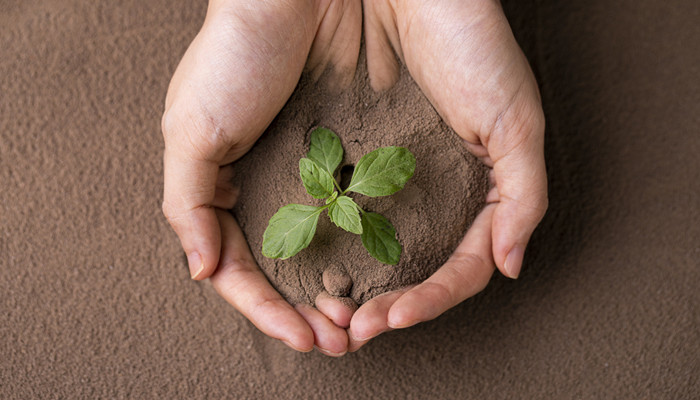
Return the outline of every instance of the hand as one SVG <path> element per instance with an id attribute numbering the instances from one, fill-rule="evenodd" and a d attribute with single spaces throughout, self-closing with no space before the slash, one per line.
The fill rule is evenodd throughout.
<path id="1" fill-rule="evenodd" d="M 351 351 L 357 350 L 370 339 L 387 330 L 406 327 L 432 319 L 485 288 L 496 266 L 505 275 L 515 279 L 519 274 L 525 248 L 533 231 L 547 208 L 546 176 L 543 151 L 544 139 L 544 119 L 536 82 L 525 57 L 516 42 L 497 0 L 457 1 L 371 1 L 364 1 L 367 60 L 372 86 L 378 90 L 389 88 L 398 78 L 399 66 L 394 53 L 406 64 L 410 73 L 443 118 L 465 142 L 468 149 L 491 168 L 492 189 L 487 196 L 487 205 L 477 218 L 450 259 L 430 278 L 416 286 L 378 296 L 364 304 L 352 317 L 349 331 Z M 324 304 L 317 304 L 320 310 L 333 317 L 334 308 Z"/>
<path id="2" fill-rule="evenodd" d="M 301 351 L 310 351 L 314 345 L 328 354 L 337 355 L 347 351 L 348 335 L 315 308 L 300 306 L 295 309 L 274 290 L 256 264 L 237 222 L 227 210 L 233 207 L 238 193 L 230 186 L 231 170 L 226 166 L 247 152 L 289 98 L 305 66 L 316 79 L 330 68 L 331 81 L 343 85 L 352 81 L 359 51 L 361 31 L 361 4 L 357 1 L 311 1 L 211 0 L 203 27 L 186 52 L 173 77 L 168 91 L 162 125 L 165 144 L 164 166 L 165 178 L 163 212 L 176 232 L 186 253 L 192 278 L 198 280 L 209 278 L 218 292 L 263 332 Z M 350 323 L 346 314 L 344 324 Z"/>

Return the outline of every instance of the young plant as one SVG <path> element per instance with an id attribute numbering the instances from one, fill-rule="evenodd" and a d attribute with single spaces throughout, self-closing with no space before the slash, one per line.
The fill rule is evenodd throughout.
<path id="1" fill-rule="evenodd" d="M 346 193 L 353 192 L 363 194 L 370 197 L 387 196 L 399 191 L 413 175 L 416 163 L 414 155 L 407 148 L 391 146 L 377 149 L 363 156 L 355 167 L 348 187 L 343 190 L 334 177 L 335 172 L 343 157 L 343 150 L 338 136 L 329 129 L 318 128 L 311 133 L 310 149 L 306 158 L 302 158 L 299 163 L 301 178 L 307 192 L 316 199 L 325 199 L 325 205 L 319 207 L 297 204 L 291 204 L 281 207 L 271 218 L 263 236 L 262 254 L 267 257 L 285 259 L 293 256 L 310 244 L 314 236 L 320 214 L 327 209 L 330 220 L 339 227 L 349 232 L 361 235 L 363 245 L 371 255 L 382 263 L 394 265 L 398 263 L 402 250 L 401 245 L 396 238 L 396 231 L 390 222 L 380 214 L 362 210 Z"/>

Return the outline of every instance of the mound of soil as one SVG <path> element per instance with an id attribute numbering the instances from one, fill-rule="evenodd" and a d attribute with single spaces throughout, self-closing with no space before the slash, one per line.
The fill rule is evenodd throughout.
<path id="1" fill-rule="evenodd" d="M 482 207 L 488 187 L 487 169 L 465 149 L 461 140 L 441 119 L 406 71 L 391 90 L 381 93 L 372 92 L 365 71 L 360 70 L 352 86 L 341 93 L 332 92 L 303 78 L 285 107 L 250 152 L 236 163 L 234 183 L 242 189 L 239 200 L 233 211 L 249 242 L 253 255 L 272 284 L 292 304 L 302 303 L 313 304 L 317 295 L 324 289 L 333 295 L 347 297 L 360 304 L 382 293 L 424 280 L 447 260 Z M 268 259 L 261 254 L 263 233 L 271 216 L 282 206 L 291 203 L 321 205 L 323 200 L 316 200 L 306 193 L 299 174 L 298 162 L 308 151 L 311 132 L 317 125 L 331 129 L 340 137 L 344 152 L 344 158 L 339 169 L 341 182 L 348 182 L 354 166 L 364 154 L 382 146 L 403 146 L 412 151 L 417 161 L 415 173 L 404 189 L 391 196 L 374 198 L 352 193 L 351 197 L 365 210 L 381 213 L 393 223 L 403 248 L 400 262 L 396 266 L 382 264 L 367 253 L 361 242 L 360 236 L 343 231 L 330 222 L 325 212 L 320 217 L 316 234 L 309 247 L 287 260 Z"/>

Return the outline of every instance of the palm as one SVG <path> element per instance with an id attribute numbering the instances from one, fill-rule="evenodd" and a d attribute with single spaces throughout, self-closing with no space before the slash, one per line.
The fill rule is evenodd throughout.
<path id="1" fill-rule="evenodd" d="M 406 2 L 395 9 L 382 2 L 366 2 L 367 42 L 369 72 L 374 87 L 380 89 L 390 86 L 395 80 L 398 69 L 393 58 L 386 54 L 393 49 L 401 57 L 413 77 L 444 119 L 464 140 L 468 148 L 492 169 L 493 188 L 487 199 L 488 205 L 477 219 L 449 261 L 429 279 L 414 288 L 383 295 L 363 305 L 352 317 L 350 332 L 352 349 L 357 349 L 369 339 L 388 329 L 405 327 L 434 318 L 449 308 L 480 291 L 487 283 L 496 265 L 506 276 L 517 277 L 526 242 L 546 208 L 546 188 L 542 151 L 544 125 L 537 87 L 526 60 L 514 39 L 504 15 L 496 2 L 486 0 L 473 2 Z M 386 17 L 385 13 L 394 13 L 395 18 Z"/>
<path id="2" fill-rule="evenodd" d="M 315 345 L 331 354 L 345 353 L 348 341 L 346 333 L 318 311 L 307 307 L 292 308 L 271 286 L 255 263 L 240 228 L 228 211 L 236 201 L 236 191 L 230 187 L 230 169 L 224 166 L 239 158 L 250 148 L 289 98 L 305 66 L 316 76 L 332 65 L 345 73 L 335 77 L 342 82 L 355 74 L 352 68 L 356 63 L 361 31 L 361 10 L 357 2 L 274 2 L 214 1 L 210 2 L 206 22 L 180 63 L 169 88 L 163 120 L 163 132 L 166 144 L 164 213 L 179 236 L 187 257 L 193 279 L 204 279 L 210 276 L 216 290 L 266 334 L 283 341 L 295 349 L 308 351 Z"/>

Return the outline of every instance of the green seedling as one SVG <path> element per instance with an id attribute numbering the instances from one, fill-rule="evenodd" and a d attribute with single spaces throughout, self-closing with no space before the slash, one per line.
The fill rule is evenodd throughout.
<path id="1" fill-rule="evenodd" d="M 388 220 L 378 213 L 366 212 L 347 194 L 351 192 L 363 194 L 370 197 L 387 196 L 401 190 L 414 173 L 416 162 L 414 155 L 407 148 L 390 146 L 377 149 L 363 156 L 355 167 L 348 188 L 342 189 L 335 177 L 335 172 L 344 156 L 339 137 L 329 129 L 318 128 L 311 133 L 310 148 L 306 158 L 302 158 L 299 163 L 301 178 L 307 192 L 316 199 L 325 199 L 325 206 L 315 206 L 292 204 L 281 207 L 271 218 L 263 236 L 262 254 L 269 258 L 287 259 L 308 246 L 314 237 L 319 217 L 324 210 L 328 210 L 328 216 L 333 223 L 346 231 L 361 235 L 363 245 L 371 255 L 382 263 L 397 265 L 403 248 L 396 238 L 396 230 Z"/>

